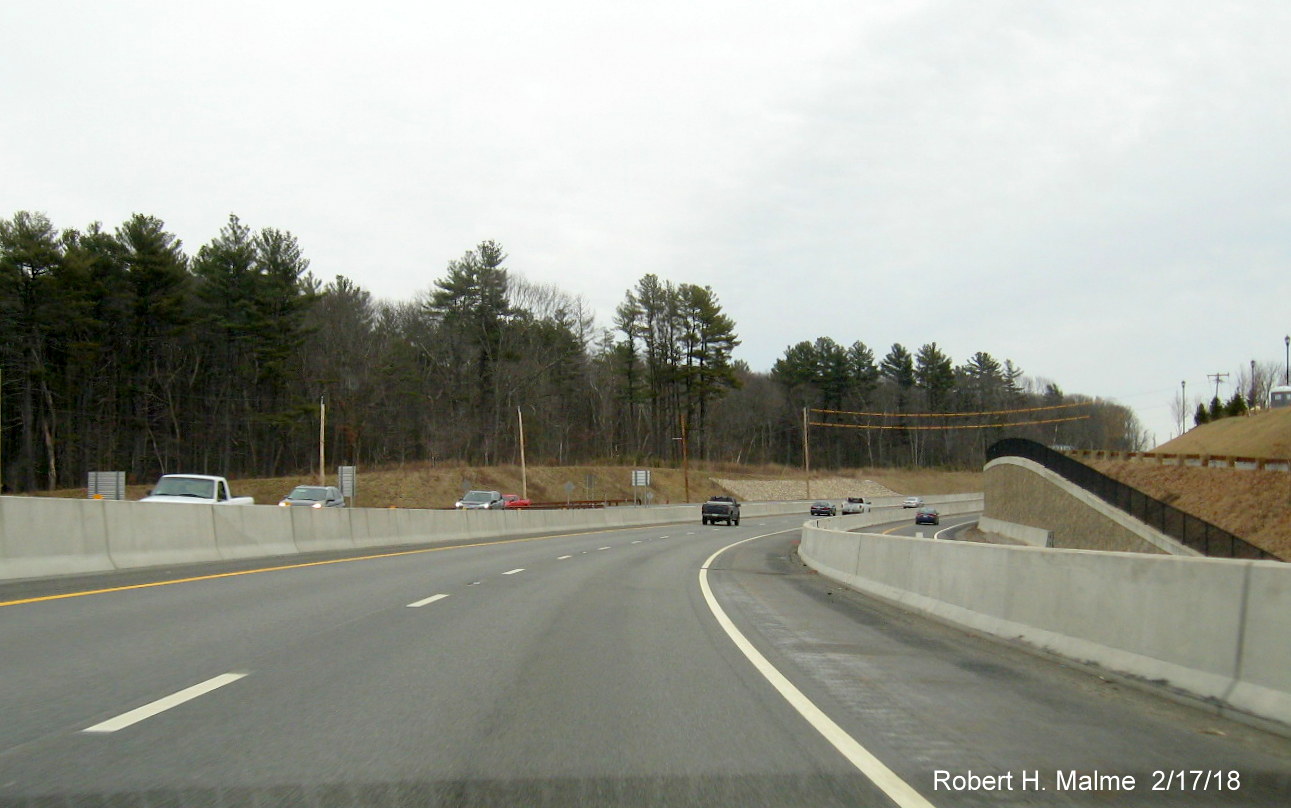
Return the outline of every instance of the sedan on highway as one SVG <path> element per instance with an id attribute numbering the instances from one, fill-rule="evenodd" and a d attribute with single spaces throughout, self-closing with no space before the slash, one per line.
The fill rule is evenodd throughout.
<path id="1" fill-rule="evenodd" d="M 278 504 L 283 507 L 300 506 L 316 508 L 333 507 L 345 507 L 345 499 L 338 487 L 330 486 L 316 486 L 300 485 L 291 490 Z"/>
<path id="2" fill-rule="evenodd" d="M 902 508 L 919 508 L 923 506 L 924 502 L 921 497 L 915 496 L 911 496 L 904 499 L 902 503 Z"/>
<path id="3" fill-rule="evenodd" d="M 826 516 L 831 517 L 837 515 L 837 509 L 832 503 L 825 501 L 819 501 L 812 503 L 810 509 L 810 516 Z"/>
<path id="4" fill-rule="evenodd" d="M 934 508 L 925 506 L 918 509 L 915 518 L 915 525 L 923 524 L 939 525 L 939 512 Z"/>

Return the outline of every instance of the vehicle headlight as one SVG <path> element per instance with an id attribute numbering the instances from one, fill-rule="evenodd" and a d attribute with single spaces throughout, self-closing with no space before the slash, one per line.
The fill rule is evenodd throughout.
<path id="1" fill-rule="evenodd" d="M 314 502 L 311 507 L 316 508 L 321 508 L 323 507 L 323 503 L 319 502 Z"/>
<path id="2" fill-rule="evenodd" d="M 279 506 L 285 507 L 289 507 L 290 505 L 289 501 L 284 500 L 279 502 Z"/>

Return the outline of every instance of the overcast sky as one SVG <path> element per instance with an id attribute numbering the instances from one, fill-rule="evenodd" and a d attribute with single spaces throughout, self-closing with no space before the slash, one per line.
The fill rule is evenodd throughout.
<path id="1" fill-rule="evenodd" d="M 16 0 L 0 10 L 0 216 L 40 210 L 61 228 L 119 224 L 136 212 L 161 217 L 191 255 L 235 213 L 248 225 L 292 231 L 323 281 L 342 273 L 380 298 L 408 301 L 426 292 L 451 260 L 488 238 L 505 246 L 513 272 L 586 298 L 607 327 L 614 308 L 643 274 L 712 287 L 743 339 L 736 356 L 765 372 L 790 344 L 823 336 L 870 345 L 880 359 L 898 341 L 911 350 L 934 340 L 958 365 L 981 350 L 1065 389 L 1127 404 L 1161 443 L 1176 432 L 1170 404 L 1181 392 L 1214 394 L 1206 374 L 1283 360 L 1291 297 L 1291 4 L 1284 2 L 953 0 L 917 2 L 668 0 L 632 4 L 585 0 L 220 2 Z"/>

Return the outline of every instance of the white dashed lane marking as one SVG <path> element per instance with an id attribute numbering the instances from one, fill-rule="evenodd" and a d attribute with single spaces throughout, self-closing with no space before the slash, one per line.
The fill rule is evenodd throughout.
<path id="1" fill-rule="evenodd" d="M 247 673 L 226 673 L 180 691 L 85 729 L 83 733 L 112 733 L 128 727 L 245 677 Z"/>
<path id="2" fill-rule="evenodd" d="M 419 608 L 443 599 L 450 596 L 447 594 L 437 594 L 426 598 L 406 605 L 409 608 Z"/>
<path id="3" fill-rule="evenodd" d="M 504 575 L 513 575 L 525 571 L 525 568 L 518 568 L 502 573 Z"/>

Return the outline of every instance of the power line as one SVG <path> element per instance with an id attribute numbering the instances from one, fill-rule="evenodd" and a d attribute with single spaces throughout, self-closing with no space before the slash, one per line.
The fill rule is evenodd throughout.
<path id="1" fill-rule="evenodd" d="M 881 430 L 909 430 L 913 431 L 1002 428 L 1059 423 L 1091 419 L 1089 415 L 1063 418 L 992 424 L 976 424 L 929 426 L 847 424 L 826 422 L 809 422 L 809 426 L 818 426 L 839 428 Z"/>
<path id="2" fill-rule="evenodd" d="M 1082 402 L 1029 408 L 975 412 L 915 413 L 865 412 L 857 412 L 821 409 L 810 409 L 815 413 L 892 418 L 961 417 L 1002 415 L 1026 413 L 1092 406 L 1092 402 Z"/>

